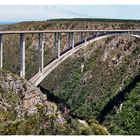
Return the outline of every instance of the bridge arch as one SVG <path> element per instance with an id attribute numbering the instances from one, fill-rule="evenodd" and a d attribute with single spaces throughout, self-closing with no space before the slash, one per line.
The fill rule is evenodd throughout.
<path id="1" fill-rule="evenodd" d="M 55 59 L 50 63 L 44 67 L 42 72 L 39 72 L 29 80 L 29 81 L 37 86 L 40 82 L 44 80 L 46 76 L 47 76 L 58 66 L 69 57 L 76 52 L 84 47 L 89 45 L 96 41 L 104 39 L 110 37 L 121 35 L 125 35 L 133 37 L 138 38 L 140 39 L 140 36 L 135 34 L 127 33 L 109 33 L 105 34 L 102 34 L 96 37 L 93 36 L 88 38 L 87 39 L 75 44 L 74 47 L 75 48 L 72 48 L 67 51 L 61 55 L 60 56 L 60 57 Z"/>

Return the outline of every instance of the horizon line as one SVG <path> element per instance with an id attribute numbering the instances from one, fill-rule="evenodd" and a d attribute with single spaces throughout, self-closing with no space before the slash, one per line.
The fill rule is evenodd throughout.
<path id="1" fill-rule="evenodd" d="M 106 20 L 107 22 L 107 20 L 112 21 L 110 20 L 114 20 L 118 21 L 116 20 L 120 21 L 118 20 L 123 21 L 140 21 L 140 19 L 125 18 L 55 18 L 53 19 L 54 18 L 50 19 L 38 20 L 28 20 L 14 21 L 0 21 L 0 24 L 17 23 L 26 22 L 42 22 L 49 21 L 53 21 L 57 20 L 55 21 L 60 20 L 82 20 L 80 21 L 85 20 L 85 21 L 88 20 L 96 20 L 94 21 L 98 20 L 98 21 L 102 20 Z"/>

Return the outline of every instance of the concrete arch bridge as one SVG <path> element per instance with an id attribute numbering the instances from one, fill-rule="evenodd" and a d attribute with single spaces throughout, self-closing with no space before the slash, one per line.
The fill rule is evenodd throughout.
<path id="1" fill-rule="evenodd" d="M 82 48 L 98 40 L 118 35 L 126 35 L 131 36 L 136 38 L 140 38 L 140 30 L 43 30 L 41 31 L 0 31 L 0 69 L 4 68 L 3 67 L 3 41 L 2 39 L 5 34 L 19 34 L 20 38 L 19 40 L 20 44 L 20 77 L 25 78 L 25 35 L 28 34 L 38 34 L 38 59 L 39 63 L 38 68 L 38 73 L 33 76 L 29 81 L 36 85 L 36 86 L 52 71 L 60 64 L 69 57 L 76 52 Z M 54 58 L 50 63 L 45 66 L 44 65 L 44 34 L 48 34 L 46 33 L 50 33 L 54 34 Z M 68 34 L 68 38 L 67 43 L 68 47 L 67 51 L 60 53 L 61 45 L 61 34 L 64 33 Z M 74 36 L 77 32 L 81 39 L 78 43 L 75 43 L 75 40 Z M 89 36 L 85 38 L 84 35 L 86 32 L 87 34 L 88 32 Z"/>

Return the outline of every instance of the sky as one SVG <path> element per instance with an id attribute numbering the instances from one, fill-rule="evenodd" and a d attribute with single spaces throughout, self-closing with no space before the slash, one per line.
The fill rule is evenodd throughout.
<path id="1" fill-rule="evenodd" d="M 80 5 L 82 6 L 78 5 L 0 5 L 0 22 L 12 22 L 31 21 L 37 21 L 50 19 L 69 18 L 104 18 L 123 19 L 140 19 L 140 5 Z"/>

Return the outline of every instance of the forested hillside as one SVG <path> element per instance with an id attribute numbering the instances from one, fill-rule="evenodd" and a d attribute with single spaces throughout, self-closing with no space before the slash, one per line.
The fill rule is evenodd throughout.
<path id="1" fill-rule="evenodd" d="M 92 44 L 85 47 L 70 57 L 60 65 L 40 84 L 40 88 L 47 96 L 49 101 L 56 103 L 58 107 L 61 111 L 67 110 L 72 118 L 79 118 L 86 121 L 90 125 L 92 121 L 90 120 L 97 120 L 102 125 L 106 127 L 110 134 L 121 134 L 128 135 L 135 134 L 140 134 L 140 126 L 139 122 L 140 110 L 139 96 L 140 88 L 140 40 L 126 35 L 121 36 L 117 36 L 97 41 Z M 140 22 L 135 22 L 123 21 L 118 22 L 112 21 L 108 22 L 90 21 L 65 21 L 26 22 L 10 25 L 0 26 L 0 30 L 39 30 L 70 29 L 133 29 L 140 29 Z M 18 42 L 19 36 L 15 35 L 14 36 L 6 35 L 4 38 L 4 69 L 8 70 L 18 75 L 19 69 L 19 40 Z M 37 66 L 37 55 L 38 35 L 26 35 L 26 78 L 28 79 L 34 75 L 38 71 Z M 45 65 L 54 58 L 53 45 L 53 41 L 54 37 L 53 34 L 45 34 Z M 67 50 L 67 34 L 61 34 L 61 51 Z M 83 132 L 75 131 L 75 134 L 103 134 L 101 133 L 87 132 Z M 80 39 L 78 34 L 74 36 L 77 43 Z M 78 129 L 75 126 L 73 130 Z M 89 35 L 85 35 L 85 37 Z"/>

